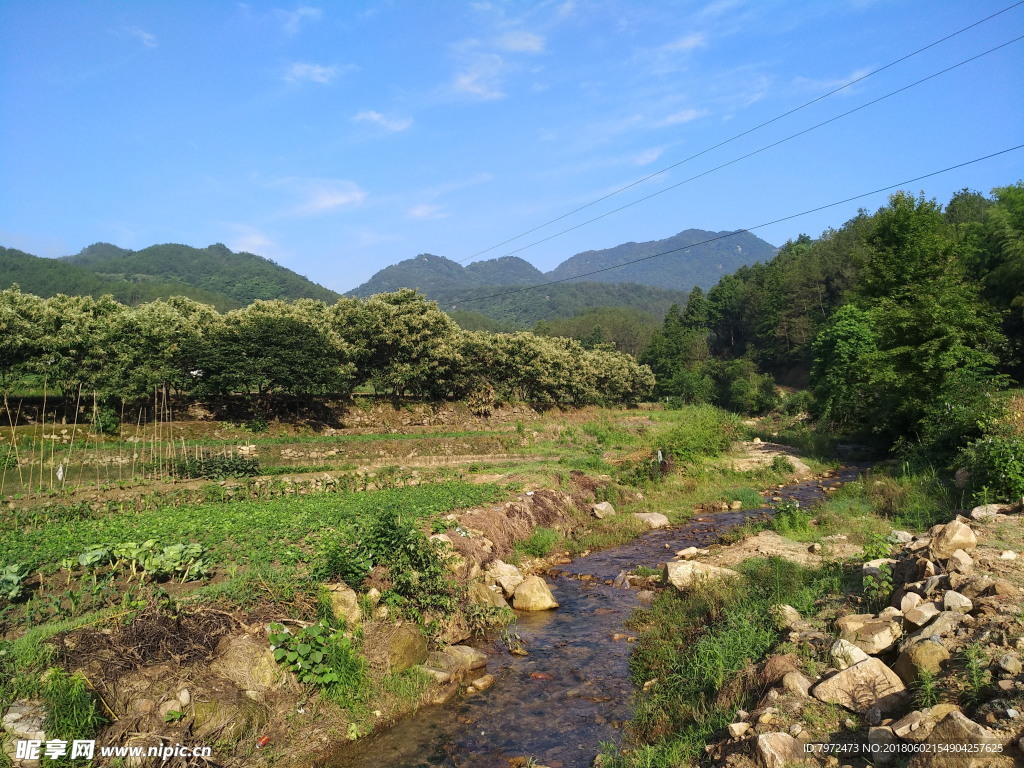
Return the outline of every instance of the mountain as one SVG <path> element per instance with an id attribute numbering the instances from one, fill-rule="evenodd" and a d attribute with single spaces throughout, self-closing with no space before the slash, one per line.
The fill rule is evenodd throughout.
<path id="1" fill-rule="evenodd" d="M 629 282 L 687 291 L 696 285 L 707 291 L 724 275 L 734 273 L 739 267 L 758 262 L 768 262 L 779 250 L 747 231 L 731 233 L 689 229 L 665 239 L 640 243 L 630 242 L 608 249 L 584 252 L 573 256 L 545 275 L 545 280 L 580 279 L 612 283 Z M 598 270 L 608 270 L 588 275 Z"/>
<path id="2" fill-rule="evenodd" d="M 473 263 L 465 267 L 452 260 L 430 254 L 421 254 L 415 258 L 407 259 L 378 271 L 371 279 L 352 291 L 353 295 L 364 297 L 408 287 L 417 288 L 432 298 L 440 291 L 489 285 L 524 285 L 544 282 L 544 274 L 526 261 L 516 257 L 506 257 Z"/>
<path id="3" fill-rule="evenodd" d="M 222 295 L 239 304 L 246 305 L 257 299 L 286 299 L 311 298 L 333 303 L 339 298 L 338 294 L 268 259 L 246 252 L 235 253 L 220 243 L 201 249 L 179 244 L 154 245 L 139 251 L 131 251 L 106 243 L 97 243 L 86 248 L 77 255 L 65 257 L 62 261 L 86 269 L 103 278 L 144 284 L 149 283 L 185 285 Z"/>
<path id="4" fill-rule="evenodd" d="M 131 282 L 121 278 L 97 274 L 87 267 L 58 259 L 42 258 L 14 249 L 0 247 L 0 291 L 18 283 L 22 291 L 45 297 L 61 293 L 72 295 L 113 295 L 115 299 L 126 304 L 136 304 L 174 295 L 183 295 L 204 303 L 215 305 L 222 310 L 237 308 L 242 304 L 225 295 L 183 283 L 165 282 Z"/>
<path id="5" fill-rule="evenodd" d="M 770 260 L 778 252 L 775 247 L 746 231 L 731 233 L 690 229 L 666 239 L 640 243 L 630 242 L 612 248 L 579 253 L 564 261 L 546 274 L 516 256 L 474 262 L 464 267 L 455 261 L 430 254 L 422 254 L 379 271 L 370 280 L 351 291 L 351 295 L 366 296 L 406 287 L 419 289 L 432 298 L 451 297 L 451 292 L 484 286 L 525 285 L 565 280 L 607 283 L 630 283 L 688 292 L 695 285 L 708 290 L 724 275 L 746 265 Z"/>

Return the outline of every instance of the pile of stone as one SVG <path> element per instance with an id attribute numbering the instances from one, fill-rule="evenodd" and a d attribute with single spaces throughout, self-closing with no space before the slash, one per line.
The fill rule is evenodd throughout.
<path id="1" fill-rule="evenodd" d="M 901 549 L 892 557 L 863 564 L 864 576 L 893 577 L 892 604 L 877 613 L 845 615 L 835 621 L 838 639 L 810 626 L 792 606 L 778 606 L 773 612 L 780 626 L 790 629 L 789 640 L 826 647 L 831 666 L 815 680 L 800 670 L 793 656 L 773 656 L 762 666 L 760 681 L 769 690 L 752 713 L 742 712 L 728 728 L 728 741 L 709 746 L 709 753 L 732 766 L 742 754 L 764 768 L 781 768 L 788 765 L 839 765 L 850 761 L 813 747 L 814 735 L 801 719 L 804 708 L 816 701 L 836 705 L 858 716 L 868 732 L 858 731 L 858 721 L 848 720 L 845 732 L 831 734 L 832 741 L 860 742 L 845 755 L 858 754 L 876 766 L 898 761 L 912 768 L 1002 768 L 1024 764 L 1024 719 L 1012 702 L 1024 699 L 1024 679 L 1019 652 L 1024 650 L 1024 639 L 1000 629 L 1020 618 L 1019 593 L 1011 583 L 974 572 L 974 555 L 978 538 L 971 525 L 1011 510 L 989 506 L 934 528 L 921 537 L 894 531 L 893 540 Z M 952 656 L 959 647 L 978 640 L 988 643 L 994 659 L 991 665 L 993 699 L 971 719 L 956 703 L 942 703 L 929 708 L 911 709 L 913 687 L 924 670 L 938 676 L 950 670 Z M 667 564 L 665 581 L 683 589 L 702 579 L 732 577 L 689 561 Z"/>

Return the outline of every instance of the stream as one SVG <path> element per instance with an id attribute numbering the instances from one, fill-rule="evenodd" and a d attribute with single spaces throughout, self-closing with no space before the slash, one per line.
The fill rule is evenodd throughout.
<path id="1" fill-rule="evenodd" d="M 497 679 L 489 690 L 459 698 L 444 706 L 425 707 L 388 728 L 341 748 L 325 763 L 332 768 L 509 768 L 511 758 L 530 758 L 551 768 L 589 768 L 603 741 L 619 743 L 622 724 L 630 718 L 633 689 L 627 664 L 632 645 L 625 623 L 639 603 L 635 589 L 613 587 L 604 582 L 641 565 L 652 567 L 671 558 L 677 550 L 690 546 L 704 547 L 717 541 L 721 534 L 750 520 L 764 520 L 774 509 L 769 505 L 758 509 L 705 514 L 678 527 L 650 531 L 627 544 L 579 557 L 546 577 L 560 608 L 552 611 L 520 612 L 513 629 L 521 638 L 529 655 L 516 657 L 508 652 L 495 633 L 472 644 L 488 655 L 487 671 Z M 774 494 L 807 505 L 827 495 L 821 485 L 836 485 L 855 480 L 864 467 L 848 466 L 823 479 L 814 479 L 780 489 Z"/>

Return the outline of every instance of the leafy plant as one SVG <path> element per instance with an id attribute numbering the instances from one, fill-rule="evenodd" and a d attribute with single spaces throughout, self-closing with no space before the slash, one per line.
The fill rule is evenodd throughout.
<path id="1" fill-rule="evenodd" d="M 919 665 L 916 670 L 916 680 L 911 686 L 913 697 L 913 705 L 915 709 L 923 709 L 939 704 L 939 688 L 936 674 L 932 671 Z"/>
<path id="2" fill-rule="evenodd" d="M 22 596 L 23 592 L 23 582 L 27 574 L 24 570 L 24 566 L 19 564 L 13 564 L 4 567 L 0 572 L 0 597 L 4 598 L 12 602 Z"/>
<path id="3" fill-rule="evenodd" d="M 171 471 L 174 476 L 187 479 L 194 478 L 215 479 L 238 478 L 257 476 L 260 472 L 259 459 L 235 455 L 214 455 L 195 458 L 178 459 L 171 467 Z"/>
<path id="4" fill-rule="evenodd" d="M 324 621 L 320 621 L 293 634 L 280 623 L 271 623 L 269 638 L 275 659 L 296 674 L 299 682 L 320 687 L 339 703 L 350 704 L 356 701 L 365 672 L 365 662 L 359 655 L 350 638 Z"/>
<path id="5" fill-rule="evenodd" d="M 990 435 L 974 442 L 963 452 L 962 457 L 971 474 L 971 484 L 976 489 L 983 489 L 998 501 L 1016 500 L 1024 495 L 1024 437 L 1010 433 Z M 981 496 L 978 490 L 975 497 Z"/>
<path id="6" fill-rule="evenodd" d="M 803 536 L 810 533 L 810 515 L 802 509 L 798 501 L 785 501 L 778 504 L 771 523 L 772 529 L 784 536 Z"/>
<path id="7" fill-rule="evenodd" d="M 971 643 L 963 648 L 961 655 L 961 661 L 965 687 L 964 696 L 968 704 L 975 704 L 981 699 L 984 689 L 990 679 L 988 668 L 989 661 L 983 647 L 977 643 Z"/>

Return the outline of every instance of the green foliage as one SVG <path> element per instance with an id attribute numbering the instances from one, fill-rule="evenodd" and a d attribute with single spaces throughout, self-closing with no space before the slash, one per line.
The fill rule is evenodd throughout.
<path id="1" fill-rule="evenodd" d="M 117 544 L 100 544 L 75 557 L 65 558 L 60 564 L 70 572 L 77 566 L 91 571 L 109 565 L 115 570 L 126 570 L 130 571 L 129 582 L 137 576 L 144 575 L 152 579 L 160 579 L 180 577 L 180 581 L 203 578 L 209 574 L 211 565 L 207 551 L 198 543 L 178 543 L 160 547 L 156 539 L 149 539 L 141 543 L 130 541 Z"/>
<path id="2" fill-rule="evenodd" d="M 971 473 L 970 481 L 976 498 L 986 500 L 1012 501 L 1024 496 L 1024 437 L 1010 433 L 989 435 L 970 444 L 963 452 L 961 459 Z"/>
<path id="3" fill-rule="evenodd" d="M 533 557 L 540 558 L 545 557 L 552 552 L 562 539 L 561 533 L 555 529 L 544 527 L 537 527 L 529 539 L 517 542 L 515 546 L 517 550 Z"/>
<path id="4" fill-rule="evenodd" d="M 12 564 L 4 567 L 0 572 L 0 597 L 12 602 L 22 596 L 23 592 L 23 583 L 27 573 L 22 565 L 18 564 Z"/>
<path id="5" fill-rule="evenodd" d="M 771 521 L 771 528 L 782 535 L 799 540 L 809 535 L 811 531 L 810 523 L 811 517 L 807 512 L 800 507 L 799 502 L 793 501 L 784 501 L 777 505 Z"/>
<path id="6" fill-rule="evenodd" d="M 98 434 L 109 435 L 116 435 L 120 433 L 121 427 L 121 421 L 118 412 L 114 409 L 108 406 L 104 406 L 97 409 L 93 415 L 91 420 L 93 428 Z"/>
<path id="7" fill-rule="evenodd" d="M 45 707 L 47 714 L 43 724 L 44 732 L 67 742 L 83 739 L 95 739 L 100 728 L 106 723 L 87 687 L 87 683 L 82 677 L 70 675 L 62 670 L 55 668 L 47 672 L 42 690 Z M 53 765 L 73 765 L 74 763 L 69 757 L 46 762 Z"/>
<path id="8" fill-rule="evenodd" d="M 674 460 L 687 463 L 694 463 L 703 458 L 717 456 L 729 449 L 732 443 L 739 438 L 741 426 L 738 417 L 714 407 L 706 405 L 694 405 L 686 408 L 681 422 L 661 438 L 661 444 L 665 453 Z"/>
<path id="9" fill-rule="evenodd" d="M 913 699 L 913 708 L 918 709 L 926 709 L 939 703 L 940 699 L 937 674 L 926 668 L 918 666 L 916 670 L 916 678 L 911 687 Z"/>
<path id="10" fill-rule="evenodd" d="M 991 678 L 988 668 L 990 662 L 983 647 L 977 643 L 972 643 L 965 646 L 962 650 L 959 657 L 965 688 L 963 695 L 966 703 L 973 705 L 978 703 L 982 697 L 985 689 Z"/>
<path id="11" fill-rule="evenodd" d="M 218 480 L 228 478 L 240 478 L 256 476 L 260 474 L 260 466 L 259 459 L 231 454 L 227 455 L 204 455 L 197 458 L 178 459 L 171 466 L 171 472 L 174 476 L 182 478 L 201 478 Z"/>
<path id="12" fill-rule="evenodd" d="M 323 690 L 328 697 L 344 706 L 352 705 L 359 700 L 365 674 L 365 662 L 359 654 L 352 641 L 344 632 L 322 621 L 293 633 L 280 624 L 274 623 L 269 626 L 269 639 L 275 660 L 284 665 L 295 674 L 300 683 L 313 685 Z"/>

